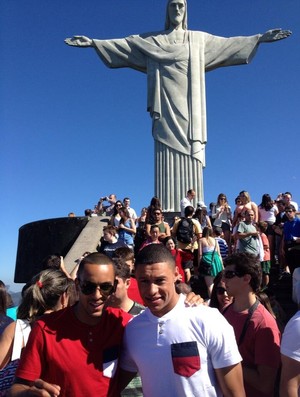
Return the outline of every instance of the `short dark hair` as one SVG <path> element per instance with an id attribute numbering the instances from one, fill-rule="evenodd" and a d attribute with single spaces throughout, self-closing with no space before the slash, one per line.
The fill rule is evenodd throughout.
<path id="1" fill-rule="evenodd" d="M 124 259 L 118 258 L 120 259 L 114 258 L 115 270 L 116 271 L 115 276 L 119 277 L 123 280 L 129 279 L 131 276 L 131 270 L 129 266 Z"/>
<path id="2" fill-rule="evenodd" d="M 48 255 L 42 262 L 42 268 L 43 270 L 47 269 L 51 268 L 49 269 L 59 270 L 61 267 L 61 257 L 57 254 L 51 254 L 53 255 Z"/>
<path id="3" fill-rule="evenodd" d="M 101 265 L 112 265 L 114 269 L 114 273 L 115 271 L 115 266 L 113 260 L 107 256 L 101 253 L 95 252 L 90 254 L 83 258 L 79 265 L 79 267 L 77 273 L 77 278 L 81 279 L 79 278 L 82 273 L 86 264 Z"/>
<path id="4" fill-rule="evenodd" d="M 170 264 L 170 266 L 175 268 L 175 261 L 169 250 L 162 244 L 150 244 L 143 248 L 138 254 L 136 258 L 136 262 L 135 267 L 137 268 L 141 265 L 153 264 L 163 262 Z"/>
<path id="5" fill-rule="evenodd" d="M 285 212 L 287 210 L 293 210 L 291 211 L 296 212 L 296 209 L 294 205 L 290 204 L 291 205 L 287 205 L 285 208 Z"/>
<path id="6" fill-rule="evenodd" d="M 222 228 L 220 227 L 215 226 L 214 225 L 213 230 L 216 236 L 221 236 L 221 235 L 223 232 Z"/>
<path id="7" fill-rule="evenodd" d="M 241 276 L 248 274 L 252 277 L 251 278 L 250 285 L 254 293 L 259 292 L 262 279 L 262 274 L 260 262 L 259 257 L 252 254 L 245 252 L 240 253 L 236 253 L 231 255 L 224 259 L 224 267 L 231 265 L 235 266 L 236 272 Z"/>
<path id="8" fill-rule="evenodd" d="M 172 240 L 176 247 L 176 242 L 174 238 L 172 236 L 168 236 L 164 238 L 163 243 L 165 246 L 167 246 L 165 245 L 169 242 L 168 241 Z"/>
<path id="9" fill-rule="evenodd" d="M 261 230 L 264 234 L 267 231 L 268 227 L 268 223 L 264 221 L 259 221 L 257 225 L 260 231 Z"/>
<path id="10" fill-rule="evenodd" d="M 185 217 L 192 216 L 194 212 L 194 208 L 191 206 L 187 206 L 186 208 L 185 206 L 184 213 Z"/>
<path id="11" fill-rule="evenodd" d="M 133 250 L 126 246 L 122 247 L 120 247 L 115 250 L 114 253 L 113 258 L 121 259 L 125 261 L 134 261 L 134 254 Z"/>

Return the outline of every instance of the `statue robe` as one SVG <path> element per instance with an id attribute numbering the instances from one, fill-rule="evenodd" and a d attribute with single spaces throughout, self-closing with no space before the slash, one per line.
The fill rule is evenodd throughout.
<path id="1" fill-rule="evenodd" d="M 197 31 L 186 31 L 183 42 L 178 43 L 170 42 L 166 32 L 158 32 L 132 36 L 122 39 L 100 40 L 93 40 L 97 53 L 106 65 L 111 68 L 129 67 L 147 74 L 147 85 L 148 91 L 147 108 L 152 118 L 152 132 L 155 142 L 155 195 L 159 197 L 165 211 L 180 211 L 180 199 L 185 196 L 188 189 L 195 189 L 198 199 L 203 199 L 203 173 L 202 169 L 205 165 L 205 145 L 207 140 L 206 117 L 205 72 L 222 67 L 249 63 L 256 51 L 260 35 L 241 37 L 224 38 Z"/>

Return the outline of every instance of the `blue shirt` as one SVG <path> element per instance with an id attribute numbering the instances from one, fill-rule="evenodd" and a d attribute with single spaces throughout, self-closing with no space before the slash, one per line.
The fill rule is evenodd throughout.
<path id="1" fill-rule="evenodd" d="M 284 234 L 284 240 L 287 241 L 292 241 L 293 239 L 293 237 L 300 237 L 300 219 L 297 217 L 296 217 L 291 221 L 286 221 L 284 224 L 284 230 L 283 228 Z"/>

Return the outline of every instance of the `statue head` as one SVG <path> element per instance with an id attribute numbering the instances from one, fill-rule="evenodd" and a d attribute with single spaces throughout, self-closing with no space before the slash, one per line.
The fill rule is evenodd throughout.
<path id="1" fill-rule="evenodd" d="M 182 21 L 180 23 L 182 24 L 182 28 L 185 30 L 187 30 L 187 0 L 168 0 L 167 2 L 166 17 L 165 26 L 165 30 L 171 29 L 170 28 L 172 24 L 172 17 L 170 17 L 170 12 L 172 12 L 173 11 L 169 8 L 173 6 L 174 7 L 178 6 L 180 8 L 182 5 L 184 8 L 184 13 Z"/>

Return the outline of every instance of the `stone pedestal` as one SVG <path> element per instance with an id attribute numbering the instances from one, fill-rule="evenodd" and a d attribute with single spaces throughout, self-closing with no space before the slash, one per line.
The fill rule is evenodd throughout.
<path id="1" fill-rule="evenodd" d="M 102 234 L 103 226 L 107 224 L 107 218 L 103 217 L 87 218 L 89 217 L 68 217 L 64 218 L 58 218 L 38 221 L 26 224 L 19 229 L 19 234 L 14 281 L 17 283 L 26 283 L 36 274 L 42 270 L 42 262 L 45 257 L 52 254 L 57 254 L 64 257 L 65 267 L 70 272 L 75 266 L 75 260 L 81 256 L 86 251 L 94 252 Z"/>

